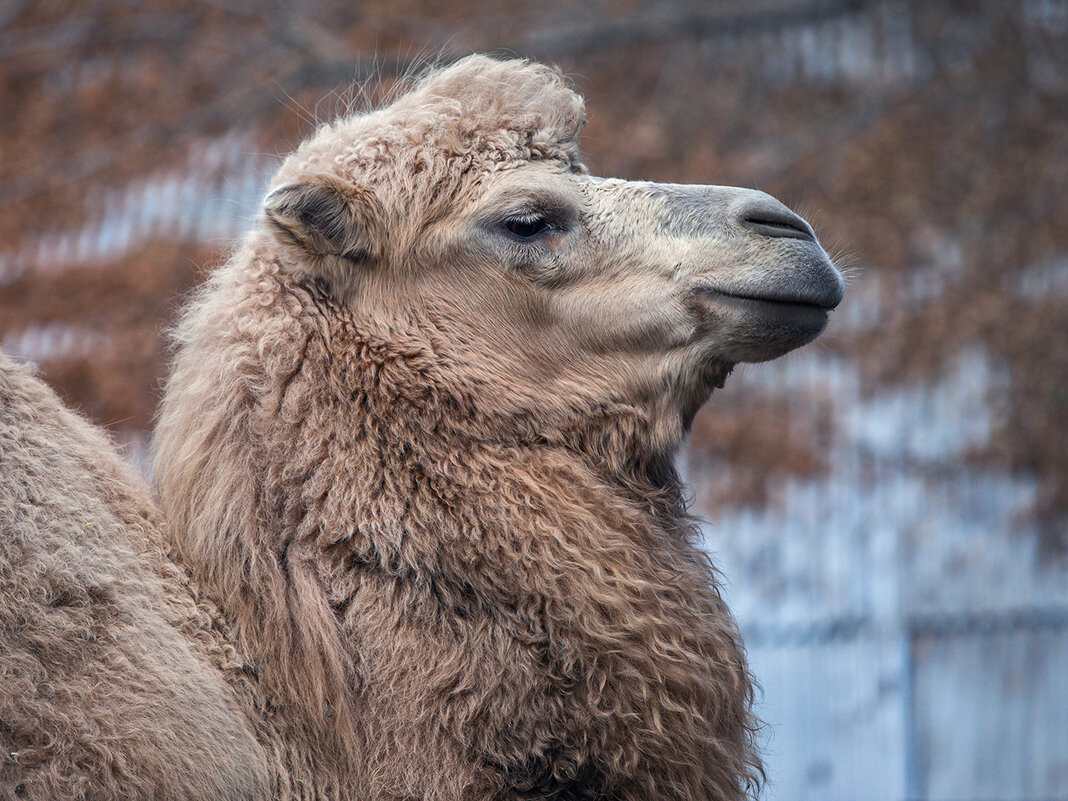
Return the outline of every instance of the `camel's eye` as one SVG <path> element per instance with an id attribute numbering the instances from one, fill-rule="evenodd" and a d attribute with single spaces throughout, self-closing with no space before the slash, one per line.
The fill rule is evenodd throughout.
<path id="1" fill-rule="evenodd" d="M 551 227 L 549 221 L 540 216 L 530 216 L 528 217 L 515 217 L 505 220 L 504 227 L 510 232 L 516 236 L 522 238 L 531 238 Z"/>

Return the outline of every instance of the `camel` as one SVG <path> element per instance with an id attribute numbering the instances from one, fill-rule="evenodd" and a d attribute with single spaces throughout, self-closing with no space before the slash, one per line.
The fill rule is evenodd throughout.
<path id="1" fill-rule="evenodd" d="M 390 105 L 323 125 L 280 165 L 255 226 L 191 302 L 174 332 L 175 356 L 153 440 L 153 504 L 90 430 L 23 374 L 33 393 L 12 427 L 53 432 L 16 465 L 13 493 L 48 495 L 57 481 L 79 489 L 57 501 L 62 527 L 33 518 L 21 541 L 37 536 L 42 577 L 61 551 L 89 565 L 68 577 L 76 603 L 37 603 L 36 648 L 64 650 L 58 634 L 68 618 L 98 617 L 93 655 L 36 666 L 40 680 L 0 699 L 0 743 L 22 755 L 36 719 L 56 732 L 0 773 L 4 792 L 36 797 L 110 798 L 521 799 L 741 799 L 760 781 L 750 678 L 742 644 L 688 510 L 673 460 L 696 412 L 737 363 L 773 359 L 818 337 L 843 293 L 842 279 L 806 222 L 764 192 L 729 187 L 657 184 L 590 177 L 578 154 L 584 103 L 558 72 L 536 63 L 473 56 L 426 74 Z M 1 564 L 4 593 L 33 594 L 16 556 Z M 129 619 L 105 610 L 96 588 L 112 577 Z M 87 732 L 53 722 L 91 718 L 108 739 L 105 755 Z M 34 473 L 44 448 L 67 472 Z M 4 652 L 4 670 L 26 658 L 21 640 Z M 74 525 L 84 520 L 108 533 L 90 540 Z"/>

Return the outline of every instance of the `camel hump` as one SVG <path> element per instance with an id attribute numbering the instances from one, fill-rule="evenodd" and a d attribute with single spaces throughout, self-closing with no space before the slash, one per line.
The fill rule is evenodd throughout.
<path id="1" fill-rule="evenodd" d="M 221 675 L 197 657 L 194 646 L 175 626 L 173 588 L 156 568 L 163 554 L 153 545 L 157 516 L 141 480 L 125 467 L 107 437 L 61 405 L 54 393 L 27 368 L 0 354 L 0 689 L 0 796 L 36 799 L 250 799 L 267 797 L 265 762 L 253 733 Z"/>

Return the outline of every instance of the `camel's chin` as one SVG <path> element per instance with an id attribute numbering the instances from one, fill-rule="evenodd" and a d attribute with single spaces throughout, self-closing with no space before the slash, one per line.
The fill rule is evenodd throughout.
<path id="1" fill-rule="evenodd" d="M 701 363 L 697 369 L 693 380 L 690 385 L 691 389 L 689 393 L 684 394 L 683 400 L 680 411 L 683 429 L 687 433 L 691 430 L 693 421 L 700 408 L 706 403 L 714 392 L 723 388 L 736 363 L 716 357 Z"/>
<path id="2" fill-rule="evenodd" d="M 716 333 L 720 343 L 718 350 L 719 357 L 730 362 L 762 362 L 777 358 L 816 339 L 826 327 L 831 309 L 811 303 L 782 301 L 732 295 L 713 290 L 706 290 L 706 297 L 716 319 Z"/>

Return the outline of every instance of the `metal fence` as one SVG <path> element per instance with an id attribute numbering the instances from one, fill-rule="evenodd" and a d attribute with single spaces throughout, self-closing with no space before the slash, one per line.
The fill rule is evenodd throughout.
<path id="1" fill-rule="evenodd" d="M 769 778 L 766 798 L 787 801 L 1042 801 L 1068 798 L 1068 563 L 1043 553 L 1034 517 L 1035 483 L 1008 470 L 969 464 L 963 456 L 991 435 L 990 414 L 1005 386 L 1000 368 L 980 349 L 972 349 L 941 374 L 922 382 L 881 389 L 863 388 L 857 367 L 848 357 L 815 352 L 746 370 L 729 390 L 743 397 L 790 397 L 790 414 L 802 417 L 829 403 L 833 421 L 825 471 L 808 479 L 788 478 L 771 489 L 765 505 L 714 510 L 705 541 L 726 576 L 728 601 L 738 614 L 761 693 Z M 699 486 L 715 465 L 691 466 L 690 478 Z M 839 336 L 863 321 L 842 320 Z"/>

